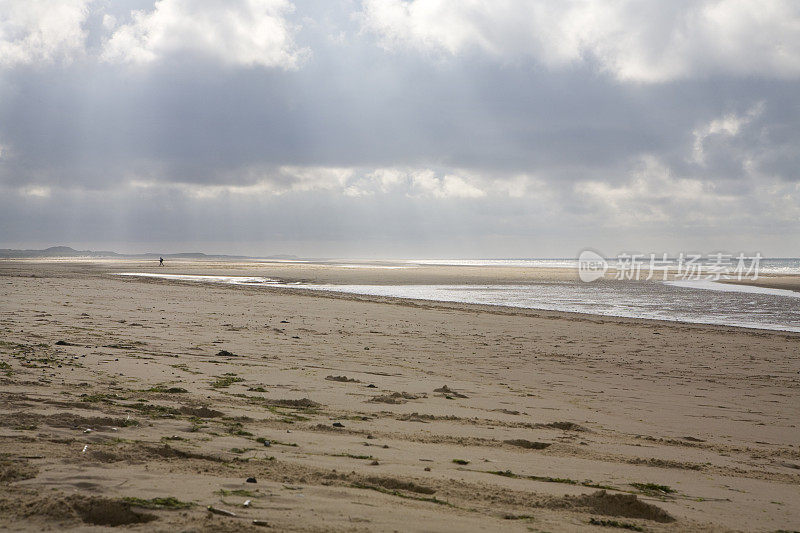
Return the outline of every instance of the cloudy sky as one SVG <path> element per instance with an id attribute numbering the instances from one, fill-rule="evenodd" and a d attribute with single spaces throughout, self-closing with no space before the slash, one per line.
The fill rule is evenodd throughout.
<path id="1" fill-rule="evenodd" d="M 41 247 L 59 244 L 124 251 L 192 251 L 346 257 L 574 257 L 585 246 L 605 252 L 756 252 L 774 256 L 800 256 L 800 3 L 795 0 L 451 0 L 0 0 L 0 247 Z"/>

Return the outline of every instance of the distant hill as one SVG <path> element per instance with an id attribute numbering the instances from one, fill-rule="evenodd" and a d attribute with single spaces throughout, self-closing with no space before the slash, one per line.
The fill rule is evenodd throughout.
<path id="1" fill-rule="evenodd" d="M 120 255 L 114 252 L 108 251 L 79 251 L 69 247 L 63 246 L 56 246 L 41 250 L 27 249 L 23 250 L 17 249 L 0 249 L 0 258 L 29 258 L 52 257 L 116 257 Z"/>
<path id="2" fill-rule="evenodd" d="M 154 258 L 163 257 L 167 259 L 241 259 L 282 259 L 287 260 L 298 259 L 293 255 L 277 255 L 262 257 L 254 257 L 234 255 L 210 255 L 203 253 L 162 253 L 122 254 L 111 251 L 76 250 L 66 246 L 55 246 L 41 250 L 25 249 L 0 249 L 0 258 L 28 258 L 71 257 L 78 258 L 82 257 L 101 258 Z"/>

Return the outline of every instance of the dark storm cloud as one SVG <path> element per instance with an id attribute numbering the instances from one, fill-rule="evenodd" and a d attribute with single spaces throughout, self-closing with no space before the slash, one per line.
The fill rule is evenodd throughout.
<path id="1" fill-rule="evenodd" d="M 773 147 L 776 165 L 788 155 L 780 151 L 798 143 L 796 111 L 785 116 L 786 103 L 780 87 L 768 87 L 736 98 L 736 104 L 717 102 L 718 86 L 693 82 L 675 83 L 668 94 L 661 88 L 619 86 L 618 82 L 583 71 L 545 76 L 530 68 L 504 68 L 493 65 L 447 65 L 447 76 L 441 74 L 442 65 L 405 65 L 382 53 L 365 72 L 344 71 L 330 72 L 319 57 L 297 73 L 256 70 L 224 72 L 210 70 L 195 61 L 130 73 L 119 67 L 95 66 L 15 72 L 0 117 L 0 135 L 14 150 L 5 178 L 28 181 L 25 169 L 35 164 L 37 178 L 101 188 L 138 174 L 162 180 L 207 183 L 245 182 L 253 177 L 240 171 L 254 165 L 390 166 L 443 165 L 509 173 L 535 171 L 569 175 L 599 168 L 622 172 L 619 163 L 642 153 L 676 153 L 680 160 L 696 126 L 726 113 L 732 107 L 746 108 L 764 100 L 768 115 L 758 122 L 776 127 L 763 142 Z M 389 68 L 408 84 L 388 79 L 379 70 Z M 704 102 L 686 101 L 686 91 L 694 99 L 706 92 Z"/>

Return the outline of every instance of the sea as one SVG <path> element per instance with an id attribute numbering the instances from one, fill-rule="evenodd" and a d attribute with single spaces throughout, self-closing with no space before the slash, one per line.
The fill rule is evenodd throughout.
<path id="1" fill-rule="evenodd" d="M 501 306 L 532 309 L 584 313 L 593 315 L 622 317 L 800 332 L 800 292 L 788 290 L 729 284 L 707 279 L 692 279 L 665 281 L 658 279 L 602 279 L 588 283 L 577 281 L 539 281 L 522 284 L 394 285 L 344 285 L 301 283 L 284 283 L 278 280 L 261 277 L 189 275 L 127 272 L 120 275 L 144 276 L 204 283 L 223 283 L 285 287 L 297 290 L 325 291 L 375 296 Z M 415 259 L 400 261 L 363 262 L 328 260 L 323 264 L 348 268 L 412 268 L 429 265 L 472 266 L 507 266 L 529 268 L 551 268 L 578 269 L 578 262 L 574 259 L 490 259 L 448 260 Z M 800 275 L 800 258 L 766 258 L 759 261 L 759 274 L 773 274 Z"/>

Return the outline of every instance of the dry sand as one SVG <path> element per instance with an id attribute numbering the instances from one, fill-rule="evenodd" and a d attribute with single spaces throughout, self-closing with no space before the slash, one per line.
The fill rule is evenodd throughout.
<path id="1" fill-rule="evenodd" d="M 143 271 L 143 265 L 117 261 L 67 262 L 1 261 L 0 266 L 0 395 L 0 527 L 15 530 L 124 527 L 140 530 L 439 531 L 612 531 L 621 525 L 648 531 L 800 530 L 800 388 L 800 334 L 452 304 L 435 304 L 275 289 L 115 277 L 108 271 Z M 153 270 L 174 273 L 258 275 L 326 282 L 492 282 L 542 274 L 474 268 L 346 269 L 315 265 L 184 263 Z M 208 512 L 207 506 L 235 513 L 233 517 Z"/>

